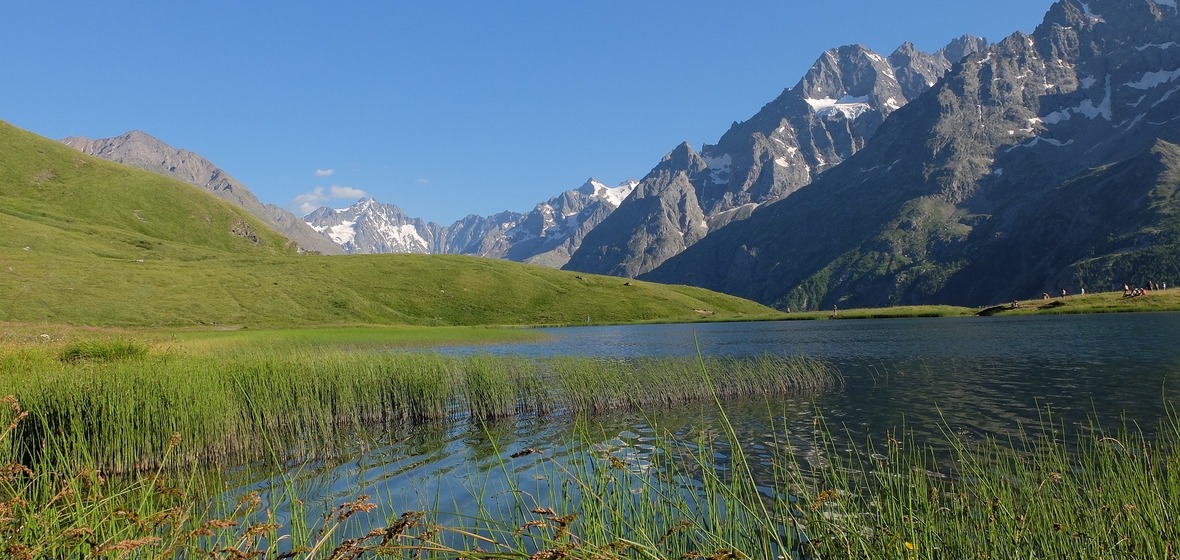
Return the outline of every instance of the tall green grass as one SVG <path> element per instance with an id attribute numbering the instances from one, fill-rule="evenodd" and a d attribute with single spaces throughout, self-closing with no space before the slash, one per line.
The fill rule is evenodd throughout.
<path id="1" fill-rule="evenodd" d="M 73 345 L 56 355 L 30 347 L 0 354 L 0 388 L 22 402 L 30 417 L 12 434 L 11 445 L 0 451 L 0 458 L 33 465 L 47 457 L 63 457 L 121 472 L 152 468 L 165 455 L 177 464 L 241 462 L 270 456 L 268 442 L 286 458 L 299 458 L 332 451 L 342 434 L 370 425 L 402 427 L 419 423 L 463 419 L 482 421 L 528 415 L 598 413 L 603 411 L 669 406 L 710 397 L 694 374 L 698 367 L 694 360 L 609 360 L 580 358 L 542 360 L 488 356 L 454 357 L 428 353 L 365 352 L 317 349 L 270 351 L 253 348 L 198 354 L 162 351 L 150 352 L 116 341 L 90 348 Z M 824 363 L 801 358 L 764 360 L 716 360 L 708 364 L 717 372 L 719 393 L 734 396 L 781 394 L 825 389 L 839 382 L 833 370 Z M 172 450 L 172 433 L 183 435 L 180 445 Z"/>
<path id="2" fill-rule="evenodd" d="M 585 431 L 576 436 L 583 452 L 551 456 L 546 449 L 495 449 L 503 466 L 486 476 L 506 478 L 508 491 L 494 496 L 480 495 L 474 510 L 454 512 L 459 522 L 440 523 L 442 511 L 403 511 L 365 495 L 344 503 L 318 518 L 278 521 L 255 492 L 213 510 L 196 509 L 191 498 L 198 476 L 174 488 L 154 470 L 123 486 L 102 481 L 96 469 L 45 471 L 5 469 L 0 484 L 0 552 L 14 558 L 87 556 L 200 557 L 279 556 L 306 558 L 594 558 L 602 560 L 630 558 L 867 558 L 1173 558 L 1180 543 L 1180 428 L 1174 414 L 1150 441 L 1130 426 L 1110 433 L 1094 426 L 1071 439 L 1049 416 L 1039 432 L 1050 436 L 969 442 L 946 429 L 942 443 L 888 438 L 860 453 L 838 443 L 831 430 L 819 424 L 809 447 L 821 449 L 826 461 L 803 462 L 782 426 L 770 475 L 757 475 L 732 431 L 722 430 L 721 440 L 660 438 L 646 466 L 597 446 L 603 435 Z M 517 474 L 534 466 L 546 473 L 548 493 L 536 494 L 521 486 Z M 10 426 L 19 424 L 24 411 L 14 405 L 0 415 Z M 933 447 L 952 451 L 935 459 Z M 16 431 L 0 432 L 0 443 Z"/>

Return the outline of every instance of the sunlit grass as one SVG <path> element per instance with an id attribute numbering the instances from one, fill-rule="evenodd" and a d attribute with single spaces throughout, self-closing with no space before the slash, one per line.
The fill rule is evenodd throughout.
<path id="1" fill-rule="evenodd" d="M 987 309 L 988 314 L 1018 315 L 1108 313 L 1180 311 L 1180 289 L 1147 291 L 1142 295 L 1130 297 L 1125 295 L 1120 291 L 1092 293 L 1059 297 L 1042 298 L 1018 301 L 1014 307 L 1011 302 Z"/>
<path id="2" fill-rule="evenodd" d="M 234 463 L 271 455 L 266 443 L 290 458 L 333 453 L 341 434 L 366 426 L 403 427 L 423 423 L 467 419 L 487 421 L 502 418 L 666 407 L 710 398 L 712 393 L 700 384 L 693 359 L 610 360 L 591 358 L 538 359 L 364 350 L 287 340 L 268 348 L 265 337 L 240 339 L 242 345 L 223 344 L 215 351 L 193 351 L 182 343 L 163 341 L 153 346 L 123 339 L 68 342 L 63 346 L 34 343 L 0 348 L 0 389 L 19 398 L 31 416 L 12 436 L 12 445 L 0 451 L 0 458 L 32 465 L 49 456 L 123 472 L 152 468 L 166 455 L 179 465 Z M 718 393 L 729 396 L 780 395 L 821 390 L 839 382 L 833 369 L 821 362 L 799 358 L 766 358 L 755 360 L 709 360 L 709 366 L 719 373 Z M 177 447 L 170 440 L 177 431 L 185 437 Z"/>

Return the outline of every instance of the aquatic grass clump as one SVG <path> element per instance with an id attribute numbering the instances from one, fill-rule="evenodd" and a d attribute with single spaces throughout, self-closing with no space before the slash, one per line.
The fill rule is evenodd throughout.
<path id="1" fill-rule="evenodd" d="M 478 421 L 547 414 L 595 414 L 610 410 L 663 407 L 710 398 L 711 392 L 700 382 L 699 363 L 690 359 L 611 360 L 592 358 L 540 360 L 518 357 L 476 356 L 286 348 L 273 352 L 258 348 L 228 348 L 214 354 L 190 354 L 174 351 L 143 352 L 134 358 L 60 360 L 49 354 L 0 352 L 7 367 L 0 371 L 0 388 L 17 396 L 30 412 L 30 421 L 22 424 L 0 455 L 29 465 L 49 457 L 124 472 L 153 468 L 166 454 L 175 465 L 198 463 L 224 464 L 277 456 L 287 460 L 332 454 L 339 446 L 341 435 L 369 425 L 400 429 L 416 424 L 467 419 Z M 822 362 L 799 358 L 767 358 L 749 361 L 732 359 L 707 361 L 717 372 L 717 393 L 730 396 L 768 395 L 823 390 L 838 382 L 836 371 Z M 174 431 L 185 436 L 179 448 L 165 454 Z"/>
<path id="2" fill-rule="evenodd" d="M 732 398 L 809 393 L 833 389 L 842 383 L 842 378 L 835 368 L 823 361 L 802 357 L 780 357 L 764 356 L 752 359 L 730 358 L 655 358 L 621 359 L 555 358 L 543 361 L 565 407 L 576 413 L 596 414 L 612 410 L 633 410 L 670 407 L 693 402 L 708 402 L 716 396 L 725 399 Z M 713 373 L 707 377 L 701 376 L 702 367 Z"/>
<path id="3" fill-rule="evenodd" d="M 219 482 L 194 473 L 173 477 L 159 469 L 127 477 L 112 477 L 89 465 L 69 470 L 56 468 L 62 461 L 48 461 L 30 468 L 24 465 L 0 463 L 0 557 L 16 560 L 32 560 L 40 558 L 311 558 L 355 559 L 372 548 L 398 538 L 407 527 L 391 526 L 371 539 L 353 539 L 353 545 L 344 544 L 338 535 L 342 528 L 356 525 L 349 520 L 376 508 L 367 495 L 337 504 L 318 519 L 296 518 L 281 524 L 257 491 L 227 503 L 198 506 L 210 492 L 205 486 L 219 487 Z M 8 443 L 7 438 L 29 415 L 13 396 L 0 397 L 0 418 L 7 422 L 0 432 L 0 445 Z M 179 446 L 180 434 L 173 434 L 166 455 Z M 284 498 L 298 500 L 293 493 Z"/>
<path id="4" fill-rule="evenodd" d="M 1111 433 L 1098 426 L 1079 428 L 1076 438 L 1046 415 L 1038 433 L 1049 435 L 1030 438 L 1022 431 L 1009 438 L 989 438 L 979 443 L 963 438 L 944 426 L 944 442 L 919 442 L 908 436 L 888 437 L 881 446 L 870 445 L 864 453 L 851 452 L 835 445 L 829 431 L 820 430 L 819 442 L 828 464 L 819 470 L 788 459 L 777 462 L 775 517 L 788 523 L 805 540 L 793 552 L 801 558 L 840 557 L 881 558 L 911 555 L 944 558 L 1076 558 L 1091 557 L 1174 558 L 1180 545 L 1180 534 L 1176 533 L 1180 507 L 1180 431 L 1173 411 L 1154 440 L 1148 440 L 1131 425 Z M 934 448 L 950 448 L 950 456 L 937 459 Z"/>
<path id="5" fill-rule="evenodd" d="M 130 360 L 144 357 L 148 352 L 147 345 L 135 341 L 124 339 L 111 339 L 109 340 L 82 340 L 67 344 L 58 354 L 58 359 L 64 362 L 73 362 L 85 360 L 104 361 Z"/>

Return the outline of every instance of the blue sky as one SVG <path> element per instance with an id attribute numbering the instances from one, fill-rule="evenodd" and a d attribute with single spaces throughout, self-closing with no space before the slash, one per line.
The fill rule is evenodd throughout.
<path id="1" fill-rule="evenodd" d="M 7 2 L 0 10 L 5 30 L 0 36 L 0 119 L 47 137 L 110 137 L 136 128 L 204 156 L 250 187 L 262 200 L 298 211 L 303 204 L 346 206 L 362 193 L 399 206 L 412 215 L 447 224 L 466 215 L 525 210 L 594 176 L 610 185 L 644 175 L 679 142 L 714 143 L 734 121 L 744 120 L 798 80 L 824 49 L 857 42 L 886 55 L 906 39 L 931 52 L 964 32 L 997 40 L 1015 31 L 1031 32 L 1051 4 L 1049 0 L 799 2 L 792 0 L 732 2 L 607 0 L 593 2 L 513 1 L 202 1 L 196 2 Z"/>

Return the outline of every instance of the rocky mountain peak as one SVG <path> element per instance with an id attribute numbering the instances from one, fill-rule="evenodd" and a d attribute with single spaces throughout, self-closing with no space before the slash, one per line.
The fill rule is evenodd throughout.
<path id="1" fill-rule="evenodd" d="M 838 99 L 848 97 L 862 98 L 872 95 L 878 90 L 881 79 L 894 73 L 886 59 L 861 45 L 849 45 L 828 50 L 822 55 L 793 89 L 805 98 L 812 99 Z"/>
<path id="2" fill-rule="evenodd" d="M 674 149 L 663 157 L 661 162 L 652 172 L 671 170 L 682 170 L 691 175 L 701 172 L 708 167 L 705 161 L 695 149 L 686 142 L 683 142 Z"/>
<path id="3" fill-rule="evenodd" d="M 934 53 L 926 53 L 919 50 L 910 42 L 905 42 L 894 51 L 888 58 L 896 79 L 907 99 L 912 100 L 931 87 L 955 64 L 967 56 L 986 49 L 989 43 L 986 39 L 965 35 L 951 41 L 948 45 Z"/>
<path id="4" fill-rule="evenodd" d="M 593 196 L 601 188 L 607 188 L 593 176 L 579 187 L 575 190 L 580 194 L 587 196 Z"/>
<path id="5" fill-rule="evenodd" d="M 1052 5 L 1038 30 L 1044 27 L 1057 27 L 1077 29 L 1084 34 L 1095 33 L 1095 38 L 1100 40 L 1114 37 L 1125 36 L 1129 30 L 1144 29 L 1152 22 L 1167 17 L 1175 17 L 1177 12 L 1176 0 L 1062 0 Z M 1103 30 L 1104 26 L 1112 29 Z"/>
<path id="6" fill-rule="evenodd" d="M 735 123 L 716 144 L 703 146 L 699 154 L 686 144 L 678 145 L 644 178 L 631 196 L 590 235 L 565 268 L 589 272 L 631 276 L 651 270 L 665 259 L 736 220 L 746 219 L 758 207 L 783 199 L 858 152 L 889 115 L 930 88 L 951 67 L 943 56 L 919 52 L 913 45 L 903 46 L 892 61 L 861 45 L 848 45 L 825 51 L 793 87 L 787 89 L 747 121 Z M 963 38 L 959 50 L 967 50 L 983 42 Z"/>
<path id="7" fill-rule="evenodd" d="M 147 145 L 162 146 L 166 145 L 163 141 L 141 130 L 135 129 L 118 136 L 114 138 L 123 142 L 135 142 Z M 168 151 L 181 151 L 168 146 Z"/>
<path id="8" fill-rule="evenodd" d="M 988 47 L 989 43 L 987 39 L 968 35 L 963 35 L 953 40 L 935 54 L 945 59 L 948 63 L 952 65 L 961 61 L 966 57 L 972 54 L 984 51 Z"/>

